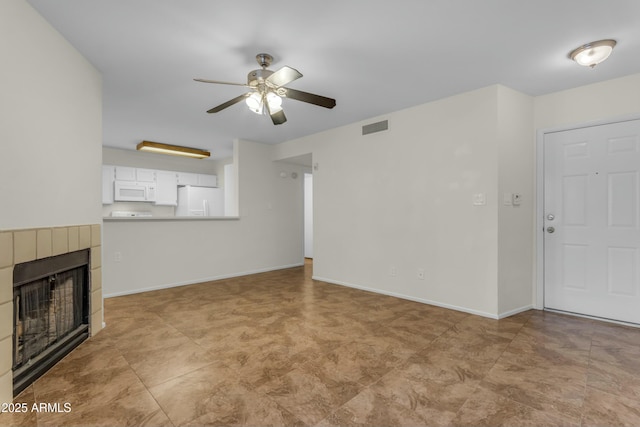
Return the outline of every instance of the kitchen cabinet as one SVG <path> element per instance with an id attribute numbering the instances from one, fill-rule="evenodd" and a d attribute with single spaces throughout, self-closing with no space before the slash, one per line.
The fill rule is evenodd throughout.
<path id="1" fill-rule="evenodd" d="M 178 175 L 178 185 L 198 185 L 198 174 L 194 173 L 179 172 Z"/>
<path id="2" fill-rule="evenodd" d="M 102 174 L 102 203 L 106 205 L 115 203 L 114 185 L 115 181 L 124 181 L 128 184 L 148 185 L 150 183 L 154 183 L 155 201 L 155 205 L 172 206 L 177 206 L 178 196 L 178 186 L 184 186 L 189 185 L 203 187 L 217 187 L 217 176 L 212 174 L 203 174 L 139 168 L 125 166 L 103 165 Z"/>
<path id="3" fill-rule="evenodd" d="M 136 169 L 132 167 L 115 166 L 115 179 L 121 181 L 136 181 Z"/>
<path id="4" fill-rule="evenodd" d="M 155 170 L 122 166 L 115 166 L 115 179 L 119 181 L 126 181 L 149 182 L 155 182 Z"/>
<path id="5" fill-rule="evenodd" d="M 178 175 L 176 172 L 159 170 L 155 171 L 156 185 L 156 199 L 155 204 L 158 205 L 177 206 Z"/>
<path id="6" fill-rule="evenodd" d="M 109 165 L 102 165 L 102 204 L 114 204 L 114 190 L 115 170 L 115 166 Z"/>
<path id="7" fill-rule="evenodd" d="M 136 168 L 136 181 L 141 182 L 155 182 L 156 180 L 156 172 L 155 170 L 147 169 Z"/>
<path id="8" fill-rule="evenodd" d="M 194 173 L 178 172 L 178 185 L 182 186 L 187 185 L 199 186 L 206 187 L 217 187 L 217 176 L 210 174 L 200 174 Z"/>

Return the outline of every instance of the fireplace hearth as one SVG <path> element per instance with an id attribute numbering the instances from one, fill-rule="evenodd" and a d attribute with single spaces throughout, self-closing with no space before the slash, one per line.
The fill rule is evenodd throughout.
<path id="1" fill-rule="evenodd" d="M 13 390 L 16 395 L 34 381 L 89 336 L 90 308 L 90 250 L 86 249 L 15 265 L 13 272 L 14 331 L 13 336 Z"/>

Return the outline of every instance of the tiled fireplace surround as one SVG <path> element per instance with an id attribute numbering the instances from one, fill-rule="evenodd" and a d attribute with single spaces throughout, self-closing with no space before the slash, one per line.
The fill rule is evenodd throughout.
<path id="1" fill-rule="evenodd" d="M 90 265 L 91 305 L 90 335 L 95 335 L 102 327 L 102 290 L 101 267 L 101 225 L 97 224 L 85 225 L 0 231 L 0 402 L 11 402 L 13 398 L 12 373 L 13 299 L 13 269 L 15 264 L 26 262 L 89 248 L 91 249 Z"/>

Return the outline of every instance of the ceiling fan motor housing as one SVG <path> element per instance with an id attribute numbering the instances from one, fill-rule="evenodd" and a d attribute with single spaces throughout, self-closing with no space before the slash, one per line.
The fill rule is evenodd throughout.
<path id="1" fill-rule="evenodd" d="M 249 73 L 247 77 L 248 85 L 251 87 L 257 87 L 262 84 L 265 84 L 265 80 L 274 72 L 266 69 L 257 69 L 259 70 L 254 70 Z"/>

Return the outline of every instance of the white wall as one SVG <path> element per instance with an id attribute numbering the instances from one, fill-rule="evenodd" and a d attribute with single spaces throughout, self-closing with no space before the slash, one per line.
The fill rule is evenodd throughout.
<path id="1" fill-rule="evenodd" d="M 101 223 L 101 208 L 101 76 L 97 70 L 87 61 L 24 0 L 3 0 L 0 4 L 0 50 L 2 61 L 0 68 L 0 186 L 0 229 L 12 229 Z"/>
<path id="2" fill-rule="evenodd" d="M 534 100 L 534 124 L 536 129 L 540 130 L 558 127 L 563 127 L 608 119 L 615 119 L 640 112 L 640 73 L 629 76 L 537 97 Z M 593 70 L 584 70 L 588 72 L 597 72 L 597 68 Z"/>
<path id="3" fill-rule="evenodd" d="M 498 129 L 499 163 L 498 176 L 499 180 L 498 203 L 498 312 L 500 317 L 532 306 L 531 292 L 533 281 L 534 219 L 533 215 L 535 203 L 534 182 L 534 149 L 531 143 L 534 137 L 533 120 L 533 98 L 500 85 L 498 91 Z M 505 205 L 504 195 L 521 194 L 520 205 Z"/>
<path id="4" fill-rule="evenodd" d="M 313 175 L 310 173 L 305 173 L 304 176 L 304 256 L 307 258 L 313 258 Z"/>
<path id="5" fill-rule="evenodd" d="M 445 306 L 492 317 L 498 317 L 498 236 L 499 168 L 499 149 L 505 149 L 499 142 L 499 103 L 522 103 L 522 99 L 501 87 L 493 86 L 280 144 L 276 151 L 277 158 L 295 157 L 310 151 L 318 168 L 314 173 L 314 277 L 333 282 Z M 384 119 L 389 120 L 389 131 L 361 136 L 361 125 Z M 521 135 L 530 130 L 531 115 L 518 122 L 517 129 L 504 135 L 518 134 L 519 152 L 525 142 Z M 521 171 L 523 185 L 520 191 L 531 196 L 531 168 Z M 531 305 L 531 277 L 525 283 L 524 307 Z M 484 193 L 487 203 L 483 206 L 473 206 L 473 198 L 475 193 Z M 531 270 L 531 256 L 520 264 L 511 267 Z M 425 280 L 417 279 L 418 268 L 424 269 Z M 527 108 L 518 107 L 518 112 L 527 113 Z M 392 267 L 397 271 L 395 276 L 389 275 Z M 525 243 L 531 245 L 531 236 Z"/>
<path id="6" fill-rule="evenodd" d="M 239 184 L 240 219 L 228 220 L 105 221 L 103 244 L 104 296 L 113 296 L 211 280 L 303 264 L 303 180 L 300 166 L 271 161 L 273 146 L 246 141 L 236 141 L 234 148 Z M 122 253 L 122 262 L 114 262 L 115 252 Z M 298 172 L 298 179 L 292 179 L 290 172 Z M 281 179 L 280 172 L 285 172 L 289 177 Z"/>
<path id="7" fill-rule="evenodd" d="M 234 162 L 232 158 L 224 159 L 197 159 L 175 156 L 146 152 L 135 151 L 133 148 L 128 150 L 109 147 L 103 147 L 103 163 L 107 164 L 164 170 L 209 174 L 217 174 L 220 180 L 223 176 L 223 165 Z"/>

